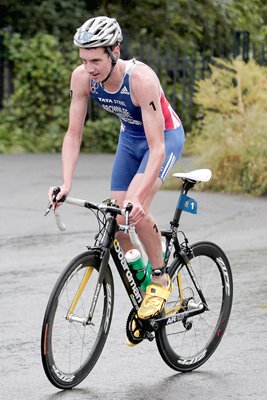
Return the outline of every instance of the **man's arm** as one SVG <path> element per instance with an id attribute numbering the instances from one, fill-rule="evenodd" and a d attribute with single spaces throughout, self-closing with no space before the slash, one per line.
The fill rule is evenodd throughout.
<path id="1" fill-rule="evenodd" d="M 60 199 L 63 195 L 67 196 L 71 190 L 73 174 L 76 166 L 80 150 L 82 135 L 87 109 L 89 90 L 89 78 L 85 71 L 83 66 L 79 66 L 74 70 L 72 74 L 70 87 L 71 101 L 69 112 L 69 125 L 63 141 L 62 152 L 62 175 L 63 183 L 61 187 L 61 191 L 57 198 Z M 51 200 L 51 193 L 50 195 L 50 202 Z"/>
<path id="2" fill-rule="evenodd" d="M 144 204 L 153 184 L 157 178 L 165 157 L 164 130 L 164 119 L 161 107 L 160 100 L 161 93 L 158 79 L 154 72 L 149 68 L 145 66 L 138 66 L 139 69 L 135 75 L 133 75 L 133 95 L 136 105 L 141 107 L 143 123 L 145 132 L 149 147 L 149 156 L 148 161 L 142 182 L 137 191 L 135 197 L 139 200 L 141 204 Z"/>

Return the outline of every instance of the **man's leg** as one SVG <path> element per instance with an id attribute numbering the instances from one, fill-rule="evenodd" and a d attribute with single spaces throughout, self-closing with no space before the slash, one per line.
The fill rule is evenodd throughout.
<path id="1" fill-rule="evenodd" d="M 149 259 L 153 269 L 157 269 L 163 266 L 161 238 L 160 230 L 149 210 L 152 201 L 155 195 L 161 187 L 162 183 L 161 179 L 157 177 L 157 180 L 151 189 L 149 197 L 144 205 L 145 217 L 136 225 L 136 229 Z M 127 192 L 119 191 L 115 191 L 111 193 L 111 196 L 117 200 L 119 206 L 121 207 L 125 198 L 131 198 L 139 186 L 142 179 L 142 174 L 137 174 L 133 179 L 129 187 Z M 119 232 L 118 238 L 125 253 L 133 247 L 129 238 L 129 236 Z M 167 283 L 167 279 L 165 275 L 158 277 L 153 277 L 153 282 L 161 283 L 165 286 Z M 122 217 L 120 216 L 119 223 L 123 223 Z"/>
<path id="2" fill-rule="evenodd" d="M 162 252 L 161 237 L 160 230 L 156 224 L 154 219 L 149 212 L 149 207 L 153 198 L 161 186 L 162 183 L 159 177 L 151 188 L 149 196 L 143 206 L 145 213 L 145 215 L 139 223 L 136 226 L 139 237 L 145 249 L 152 266 L 152 269 L 160 269 L 163 265 Z M 160 276 L 152 276 L 152 284 L 147 287 L 145 296 L 141 305 L 138 311 L 139 318 L 146 319 L 158 314 L 163 308 L 165 303 L 169 297 L 172 290 L 172 284 L 169 276 L 165 273 Z M 112 197 L 115 198 L 120 206 L 122 205 L 124 200 L 133 197 L 137 190 L 142 180 L 142 174 L 136 174 L 129 187 L 127 192 L 112 192 Z M 125 253 L 133 247 L 129 238 L 122 233 L 119 233 L 119 240 Z"/>

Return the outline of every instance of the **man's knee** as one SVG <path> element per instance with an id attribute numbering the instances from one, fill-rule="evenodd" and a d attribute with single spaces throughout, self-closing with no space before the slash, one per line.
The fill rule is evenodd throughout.
<path id="1" fill-rule="evenodd" d="M 137 232 L 140 228 L 142 229 L 143 227 L 147 227 L 153 224 L 154 220 L 150 213 L 148 213 L 140 220 L 141 221 L 137 223 L 136 226 Z"/>

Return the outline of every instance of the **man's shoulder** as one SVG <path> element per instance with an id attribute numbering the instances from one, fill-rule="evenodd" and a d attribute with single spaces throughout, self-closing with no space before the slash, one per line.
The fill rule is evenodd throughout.
<path id="1" fill-rule="evenodd" d="M 83 64 L 82 64 L 78 66 L 73 70 L 72 75 L 73 76 L 78 78 L 80 77 L 82 79 L 86 78 L 88 79 L 89 77 L 87 72 L 86 72 Z"/>
<path id="2" fill-rule="evenodd" d="M 72 75 L 72 81 L 78 84 L 80 83 L 84 84 L 86 82 L 90 83 L 89 82 L 89 76 L 85 69 L 83 65 L 79 65 L 73 70 Z"/>
<path id="3" fill-rule="evenodd" d="M 132 73 L 131 85 L 134 90 L 140 87 L 149 89 L 152 86 L 158 86 L 159 81 L 157 76 L 155 72 L 152 68 L 147 65 L 143 63 L 137 63 Z"/>
<path id="4" fill-rule="evenodd" d="M 157 81 L 157 76 L 155 72 L 151 67 L 144 63 L 138 62 L 135 67 L 132 73 L 132 78 L 137 81 L 144 82 L 148 80 L 151 82 L 152 81 Z"/>
<path id="5" fill-rule="evenodd" d="M 89 76 L 85 69 L 83 65 L 80 65 L 74 69 L 72 73 L 71 84 L 72 90 L 76 90 L 80 94 L 88 96 L 89 94 Z"/>

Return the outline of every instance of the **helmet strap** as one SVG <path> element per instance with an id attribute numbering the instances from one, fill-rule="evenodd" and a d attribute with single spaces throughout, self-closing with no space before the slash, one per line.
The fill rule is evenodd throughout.
<path id="1" fill-rule="evenodd" d="M 112 51 L 111 47 L 106 47 L 106 49 L 112 61 L 112 63 L 110 71 L 106 78 L 100 83 L 103 85 L 104 88 L 104 83 L 108 80 L 112 73 L 115 66 L 117 62 L 118 58 L 115 58 Z"/>

